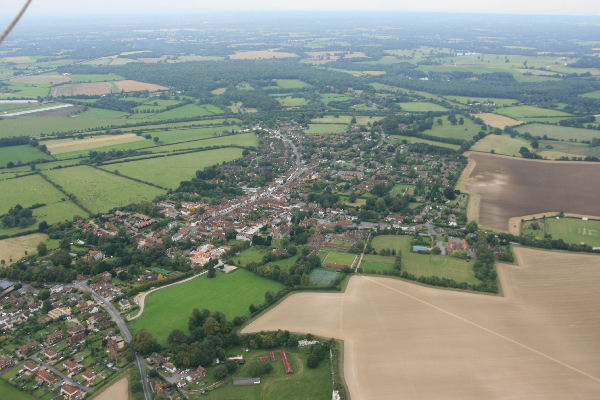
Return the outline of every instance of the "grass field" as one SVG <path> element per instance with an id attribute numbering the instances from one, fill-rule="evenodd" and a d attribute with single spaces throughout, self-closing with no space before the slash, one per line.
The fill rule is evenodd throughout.
<path id="1" fill-rule="evenodd" d="M 74 74 L 69 76 L 73 83 L 93 82 L 112 81 L 123 80 L 124 78 L 118 75 L 110 74 Z"/>
<path id="2" fill-rule="evenodd" d="M 329 263 L 350 266 L 352 265 L 357 255 L 343 252 L 335 249 L 330 249 L 326 248 L 320 251 L 320 256 L 322 260 L 322 264 L 325 265 Z"/>
<path id="3" fill-rule="evenodd" d="M 448 111 L 445 107 L 432 103 L 424 102 L 403 102 L 398 104 L 402 109 L 403 111 L 414 112 L 428 112 L 430 111 L 435 112 L 439 112 Z"/>
<path id="4" fill-rule="evenodd" d="M 514 99 L 493 98 L 477 97 L 453 96 L 443 96 L 445 99 L 459 103 L 464 104 L 471 104 L 476 102 L 481 103 L 486 103 L 491 102 L 500 107 L 504 106 L 508 106 L 516 103 L 518 101 Z"/>
<path id="5" fill-rule="evenodd" d="M 0 181 L 0 193 L 2 193 L 0 204 L 0 215 L 5 214 L 9 209 L 17 204 L 27 207 L 37 203 L 44 203 L 48 204 L 60 201 L 64 195 L 38 175 L 31 175 L 18 178 Z"/>
<path id="6" fill-rule="evenodd" d="M 16 260 L 25 256 L 25 251 L 29 254 L 37 252 L 36 247 L 39 242 L 46 242 L 48 238 L 47 234 L 35 233 L 37 234 L 26 235 L 13 238 L 5 239 L 0 240 L 0 260 L 6 260 L 7 262 L 11 259 Z"/>
<path id="7" fill-rule="evenodd" d="M 522 225 L 523 232 L 538 237 L 542 237 L 546 234 L 550 234 L 553 239 L 562 239 L 568 243 L 578 244 L 583 243 L 593 247 L 600 246 L 600 221 L 596 220 L 592 220 L 584 221 L 579 218 L 563 218 L 557 219 L 553 217 L 527 222 Z M 532 231 L 531 226 L 535 221 L 541 229 Z"/>
<path id="8" fill-rule="evenodd" d="M 342 124 L 309 124 L 309 128 L 305 130 L 305 133 L 310 134 L 316 134 L 337 133 L 343 133 L 347 131 L 348 125 Z"/>
<path id="9" fill-rule="evenodd" d="M 308 104 L 308 101 L 304 98 L 300 97 L 282 96 L 276 96 L 275 98 L 282 106 L 289 107 L 298 107 L 303 106 Z"/>
<path id="10" fill-rule="evenodd" d="M 297 79 L 276 79 L 277 86 L 283 89 L 299 89 L 307 87 L 309 85 L 302 81 Z"/>
<path id="11" fill-rule="evenodd" d="M 508 135 L 499 135 L 491 134 L 478 141 L 471 149 L 475 151 L 485 152 L 489 153 L 493 150 L 496 154 L 500 154 L 517 157 L 521 157 L 519 151 L 521 147 L 526 147 L 531 151 L 532 149 L 529 142 L 520 138 L 512 138 Z"/>
<path id="12" fill-rule="evenodd" d="M 533 136 L 545 137 L 543 136 L 545 135 L 550 138 L 561 140 L 591 141 L 594 138 L 600 138 L 600 131 L 596 130 L 560 126 L 543 124 L 528 124 L 517 128 L 517 131 L 521 133 L 529 132 Z"/>
<path id="13" fill-rule="evenodd" d="M 151 333 L 164 345 L 171 330 L 178 329 L 188 333 L 188 320 L 194 308 L 223 312 L 230 321 L 237 316 L 248 316 L 250 303 L 257 305 L 264 302 L 264 294 L 268 291 L 276 292 L 284 287 L 281 284 L 258 276 L 242 269 L 240 269 L 228 274 L 217 272 L 216 278 L 212 279 L 203 276 L 184 283 L 156 291 L 149 295 L 145 300 L 145 308 L 142 316 L 130 322 L 130 328 L 134 331 L 144 328 Z"/>
<path id="14" fill-rule="evenodd" d="M 525 121 L 556 122 L 568 118 L 570 114 L 560 111 L 549 109 L 545 109 L 533 106 L 515 106 L 511 107 L 506 107 L 496 110 L 496 113 L 510 117 L 518 120 Z"/>
<path id="15" fill-rule="evenodd" d="M 400 236 L 385 235 L 375 237 L 372 242 L 372 246 L 378 251 L 381 249 L 394 249 L 401 252 L 402 256 L 402 270 L 417 276 L 437 276 L 441 278 L 446 278 L 453 279 L 457 282 L 466 282 L 472 284 L 477 284 L 480 282 L 475 277 L 471 263 L 452 257 L 437 255 L 424 255 L 411 252 L 411 247 L 410 245 L 411 237 L 407 236 Z M 360 266 L 365 270 L 373 268 L 379 271 L 393 268 L 395 257 L 373 256 L 370 255 L 363 260 L 364 265 L 366 260 L 369 264 Z M 380 268 L 374 268 L 379 264 Z"/>
<path id="16" fill-rule="evenodd" d="M 342 101 L 351 100 L 355 98 L 349 96 L 338 94 L 331 94 L 327 93 L 329 94 L 321 94 L 321 101 L 326 105 L 327 105 L 331 102 L 338 102 Z"/>
<path id="17" fill-rule="evenodd" d="M 335 116 L 331 115 L 327 115 L 322 117 L 312 119 L 311 122 L 318 124 L 350 124 L 352 120 L 353 116 L 349 115 L 339 115 Z M 356 116 L 356 124 L 361 125 L 366 125 L 370 122 L 371 123 L 378 121 L 382 119 L 382 117 Z"/>
<path id="18" fill-rule="evenodd" d="M 52 158 L 52 157 L 36 148 L 29 145 L 19 145 L 21 146 L 0 147 L 0 166 L 6 166 L 7 163 L 12 162 L 15 164 L 24 163 L 39 160 L 47 160 Z"/>
<path id="19" fill-rule="evenodd" d="M 407 136 L 399 136 L 395 135 L 392 137 L 390 137 L 390 141 L 395 143 L 399 143 L 405 141 L 408 143 L 424 143 L 436 146 L 449 148 L 457 151 L 461 147 L 458 145 L 452 144 L 434 141 L 415 137 Z"/>
<path id="20" fill-rule="evenodd" d="M 90 113 L 83 113 L 75 117 L 46 117 L 42 118 L 30 116 L 17 118 L 0 120 L 0 137 L 25 136 L 33 136 L 43 134 L 50 134 L 54 132 L 58 132 L 76 130 L 90 130 L 94 128 L 98 128 L 107 127 L 111 125 L 121 125 L 128 121 L 121 117 L 111 118 L 95 117 Z"/>
<path id="21" fill-rule="evenodd" d="M 36 398 L 18 389 L 2 379 L 0 379 L 0 398 L 8 400 L 32 400 Z"/>
<path id="22" fill-rule="evenodd" d="M 255 247 L 251 247 L 246 249 L 241 252 L 239 256 L 235 257 L 236 263 L 241 266 L 245 266 L 252 262 L 259 262 L 262 260 L 263 256 L 267 254 L 268 250 Z"/>
<path id="23" fill-rule="evenodd" d="M 209 104 L 199 105 L 193 104 L 189 104 L 184 106 L 172 109 L 164 112 L 153 114 L 136 114 L 134 118 L 152 120 L 165 120 L 183 118 L 199 117 L 220 114 L 224 113 L 221 109 L 213 105 Z"/>
<path id="24" fill-rule="evenodd" d="M 58 169 L 45 172 L 49 179 L 62 186 L 65 191 L 75 195 L 84 206 L 93 212 L 106 212 L 112 208 L 142 201 L 150 201 L 155 197 L 163 193 L 160 189 L 108 173 L 98 169 L 86 166 Z"/>
<path id="25" fill-rule="evenodd" d="M 167 188 L 176 188 L 181 181 L 192 178 L 197 170 L 201 170 L 206 167 L 235 159 L 241 157 L 243 150 L 238 148 L 224 148 L 172 156 L 149 159 L 130 162 L 111 164 L 102 167 L 110 171 L 118 171 L 121 175 L 129 176 Z"/>
<path id="26" fill-rule="evenodd" d="M 600 99 L 600 90 L 596 90 L 598 91 L 595 91 L 587 93 L 586 93 L 579 96 L 590 98 L 596 99 Z"/>
<path id="27" fill-rule="evenodd" d="M 202 398 L 209 400 L 231 400 L 235 399 L 254 400 L 272 399 L 307 400 L 327 400 L 331 399 L 332 386 L 331 369 L 329 357 L 319 363 L 318 368 L 312 369 L 306 367 L 307 354 L 297 349 L 287 349 L 294 373 L 288 376 L 285 372 L 279 351 L 276 352 L 278 360 L 270 363 L 275 367 L 269 374 L 261 377 L 261 384 L 252 386 L 233 386 L 231 380 L 220 388 L 210 392 Z M 253 359 L 258 356 L 269 356 L 267 351 L 252 351 L 244 356 L 248 359 Z M 235 372 L 233 376 L 248 377 L 247 366 L 243 366 Z"/>
<path id="28" fill-rule="evenodd" d="M 432 129 L 424 131 L 423 134 L 437 137 L 469 140 L 473 138 L 481 129 L 480 125 L 477 124 L 467 118 L 462 117 L 464 122 L 462 125 L 457 122 L 456 126 L 451 124 L 447 117 L 435 118 Z M 441 118 L 442 124 L 440 125 L 437 121 Z"/>
<path id="29" fill-rule="evenodd" d="M 600 157 L 600 147 L 593 147 L 586 144 L 572 142 L 560 141 L 540 140 L 539 145 L 540 150 L 539 154 L 550 159 L 557 159 L 562 156 L 573 157 L 582 157 L 591 156 Z"/>

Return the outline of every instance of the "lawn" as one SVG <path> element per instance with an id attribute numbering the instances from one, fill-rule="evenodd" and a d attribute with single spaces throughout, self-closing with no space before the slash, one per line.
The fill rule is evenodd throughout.
<path id="1" fill-rule="evenodd" d="M 230 380 L 223 386 L 201 397 L 209 400 L 230 400 L 237 399 L 252 400 L 275 399 L 300 400 L 331 400 L 332 386 L 331 367 L 329 357 L 319 363 L 317 368 L 311 369 L 306 366 L 307 353 L 296 348 L 287 349 L 294 373 L 288 376 L 284 370 L 279 349 L 276 349 L 277 361 L 270 362 L 274 368 L 269 374 L 261 376 L 261 385 L 245 386 L 233 386 Z M 269 351 L 253 351 L 244 354 L 246 359 L 251 360 L 258 356 L 269 356 Z M 237 377 L 248 377 L 247 364 L 238 369 L 233 375 Z"/>
<path id="2" fill-rule="evenodd" d="M 561 111 L 549 109 L 545 109 L 533 106 L 515 106 L 496 109 L 496 113 L 503 115 L 522 121 L 558 122 L 563 119 L 570 117 L 570 114 Z"/>
<path id="3" fill-rule="evenodd" d="M 508 135 L 499 135 L 491 134 L 476 142 L 475 144 L 471 149 L 475 151 L 485 152 L 489 153 L 493 150 L 495 154 L 499 154 L 517 157 L 521 156 L 519 152 L 521 147 L 525 147 L 532 151 L 532 149 L 529 142 L 520 138 L 512 138 Z"/>
<path id="4" fill-rule="evenodd" d="M 278 87 L 284 89 L 299 89 L 307 87 L 309 85 L 302 81 L 297 79 L 277 79 L 275 80 L 276 82 Z"/>
<path id="5" fill-rule="evenodd" d="M 441 112 L 448 110 L 444 107 L 433 103 L 425 102 L 402 102 L 397 104 L 399 105 L 403 111 L 414 112 Z"/>
<path id="6" fill-rule="evenodd" d="M 172 330 L 177 329 L 187 332 L 188 320 L 194 308 L 223 312 L 229 321 L 238 316 L 249 316 L 249 306 L 253 304 L 257 305 L 265 302 L 264 295 L 267 291 L 277 292 L 284 287 L 280 283 L 260 277 L 242 269 L 226 274 L 217 271 L 216 277 L 212 279 L 203 276 L 184 283 L 159 290 L 149 295 L 145 301 L 145 308 L 142 316 L 130 322 L 130 328 L 134 331 L 144 328 L 151 333 L 164 345 L 169 334 Z"/>
<path id="7" fill-rule="evenodd" d="M 594 138 L 600 138 L 600 131 L 588 129 L 542 124 L 529 124 L 518 127 L 517 132 L 522 133 L 529 132 L 532 136 L 537 137 L 537 136 L 542 137 L 545 135 L 550 138 L 561 140 L 591 141 Z"/>
<path id="8" fill-rule="evenodd" d="M 437 255 L 424 255 L 411 252 L 410 244 L 411 240 L 411 236 L 402 236 L 384 235 L 375 237 L 372 242 L 372 247 L 378 251 L 381 249 L 394 249 L 401 252 L 402 256 L 402 270 L 417 276 L 437 276 L 441 278 L 446 278 L 453 279 L 457 282 L 466 282 L 472 284 L 476 284 L 481 283 L 475 277 L 471 263 L 452 257 Z M 392 268 L 394 263 L 395 257 L 374 256 L 370 255 L 365 257 L 361 266 L 362 270 L 374 269 L 378 271 L 388 270 Z"/>
<path id="9" fill-rule="evenodd" d="M 481 130 L 481 126 L 477 124 L 465 117 L 457 116 L 457 119 L 463 118 L 463 123 L 462 125 L 458 122 L 454 125 L 449 121 L 447 117 L 439 118 L 435 118 L 432 129 L 427 130 L 422 133 L 425 135 L 434 136 L 444 138 L 448 138 L 466 140 L 471 140 Z M 442 124 L 438 124 L 438 120 L 442 120 Z"/>
<path id="10" fill-rule="evenodd" d="M 241 157 L 243 150 L 238 148 L 224 148 L 222 149 L 210 150 L 178 155 L 105 165 L 101 168 L 114 172 L 118 171 L 122 175 L 131 177 L 155 184 L 167 188 L 174 188 L 178 187 L 181 181 L 190 179 L 195 176 L 195 172 L 209 166 L 233 160 L 237 158 Z"/>
<path id="11" fill-rule="evenodd" d="M 61 186 L 66 191 L 76 196 L 79 201 L 87 208 L 94 213 L 99 212 L 105 212 L 113 208 L 143 201 L 150 201 L 164 192 L 160 189 L 145 184 L 132 181 L 89 166 L 79 166 L 75 167 L 52 170 L 45 172 L 49 179 Z"/>
<path id="12" fill-rule="evenodd" d="M 0 398 L 4 399 L 17 400 L 32 400 L 36 398 L 20 390 L 8 383 L 2 379 L 0 379 Z"/>
<path id="13" fill-rule="evenodd" d="M 52 159 L 52 157 L 36 148 L 29 145 L 20 145 L 18 146 L 0 147 L 0 166 L 6 166 L 7 163 L 12 162 L 15 164 L 31 162 L 31 161 Z"/>
<path id="14" fill-rule="evenodd" d="M 309 126 L 305 133 L 310 134 L 343 133 L 347 131 L 348 125 L 344 124 L 309 124 Z"/>

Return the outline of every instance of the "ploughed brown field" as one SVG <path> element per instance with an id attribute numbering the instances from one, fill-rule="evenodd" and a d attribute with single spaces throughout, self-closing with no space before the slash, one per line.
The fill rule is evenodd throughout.
<path id="1" fill-rule="evenodd" d="M 490 296 L 430 288 L 391 278 L 360 276 L 352 277 L 345 293 L 295 293 L 247 326 L 245 332 L 282 329 L 344 339 L 344 376 L 353 399 L 367 400 L 376 399 L 478 399 L 600 399 L 600 314 L 597 309 L 600 299 L 597 283 L 600 278 L 600 256 L 545 251 L 523 248 L 515 248 L 519 266 L 500 265 L 498 270 L 506 296 Z"/>
<path id="2" fill-rule="evenodd" d="M 558 162 L 518 159 L 509 157 L 479 153 L 469 153 L 469 159 L 474 161 L 475 165 L 466 182 L 467 191 L 480 196 L 478 221 L 481 225 L 507 231 L 509 218 L 552 211 L 594 216 L 600 216 L 600 163 Z"/>

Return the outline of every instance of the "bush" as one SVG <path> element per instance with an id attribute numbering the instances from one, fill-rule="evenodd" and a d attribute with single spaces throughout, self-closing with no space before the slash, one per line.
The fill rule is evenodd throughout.
<path id="1" fill-rule="evenodd" d="M 320 360 L 317 354 L 312 353 L 308 356 L 307 361 L 307 366 L 312 369 L 317 368 Z"/>
<path id="2" fill-rule="evenodd" d="M 228 375 L 228 369 L 225 365 L 221 364 L 221 365 L 216 366 L 213 372 L 213 377 L 214 375 L 215 379 L 220 380 L 224 378 Z"/>

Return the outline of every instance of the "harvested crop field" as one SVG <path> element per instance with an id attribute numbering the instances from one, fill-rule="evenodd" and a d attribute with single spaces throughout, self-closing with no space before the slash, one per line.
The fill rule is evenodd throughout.
<path id="1" fill-rule="evenodd" d="M 0 240 L 0 260 L 4 260 L 8 262 L 8 260 L 17 260 L 25 256 L 25 252 L 30 254 L 36 252 L 36 247 L 39 242 L 45 242 L 48 237 L 46 234 L 37 233 L 35 234 L 27 235 Z"/>
<path id="2" fill-rule="evenodd" d="M 595 399 L 600 397 L 600 316 L 596 309 L 600 296 L 595 284 L 600 278 L 600 256 L 515 248 L 520 266 L 500 265 L 499 270 L 506 297 L 489 296 L 429 288 L 394 279 L 359 276 L 352 277 L 345 293 L 300 293 L 291 295 L 277 306 L 248 325 L 243 332 L 282 329 L 344 339 L 344 375 L 352 397 L 358 399 L 510 399 Z"/>
<path id="3" fill-rule="evenodd" d="M 120 81 L 113 81 L 114 85 L 121 91 L 127 92 L 146 91 L 154 91 L 167 90 L 168 88 L 163 86 L 149 83 L 142 82 L 131 80 L 122 80 Z"/>
<path id="4" fill-rule="evenodd" d="M 479 114 L 474 114 L 474 116 L 482 119 L 486 124 L 495 128 L 503 129 L 507 126 L 514 126 L 522 124 L 524 122 L 513 119 L 509 117 L 496 114 L 492 113 L 481 113 Z"/>
<path id="5" fill-rule="evenodd" d="M 49 75 L 39 75 L 23 76 L 15 77 L 11 79 L 12 82 L 16 82 L 30 84 L 59 84 L 69 82 L 72 80 L 69 76 L 54 74 Z"/>
<path id="6" fill-rule="evenodd" d="M 107 135 L 88 138 L 85 139 L 60 141 L 54 141 L 46 143 L 48 150 L 53 154 L 60 154 L 75 151 L 93 149 L 99 147 L 144 140 L 143 137 L 132 134 L 124 134 L 120 135 Z"/>
<path id="7" fill-rule="evenodd" d="M 99 95 L 110 94 L 112 90 L 112 85 L 108 82 L 93 82 L 89 83 L 83 83 L 69 84 L 57 86 L 51 89 L 51 95 L 54 97 L 69 96 L 88 95 L 92 96 L 95 95 Z"/>
<path id="8" fill-rule="evenodd" d="M 557 211 L 600 217 L 600 163 L 558 162 L 520 159 L 481 153 L 468 153 L 469 159 L 476 163 L 470 175 L 465 175 L 467 191 L 480 197 L 478 217 L 479 224 L 501 230 L 508 230 L 508 222 L 510 218 L 544 212 Z"/>
<path id="9" fill-rule="evenodd" d="M 228 56 L 232 60 L 245 60 L 262 59 L 285 58 L 289 58 L 298 57 L 298 55 L 294 53 L 285 52 L 281 52 L 274 50 L 259 50 L 255 51 L 245 51 L 237 52 L 234 54 Z"/>

